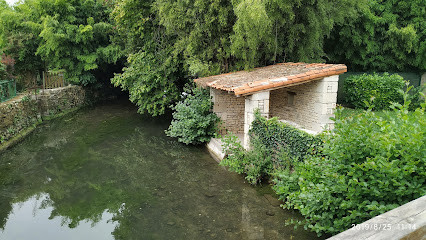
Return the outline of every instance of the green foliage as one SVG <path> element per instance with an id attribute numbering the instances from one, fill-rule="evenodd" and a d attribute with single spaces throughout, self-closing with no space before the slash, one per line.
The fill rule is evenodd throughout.
<path id="1" fill-rule="evenodd" d="M 234 135 L 230 134 L 222 137 L 223 147 L 226 156 L 220 163 L 220 165 L 228 167 L 228 170 L 242 174 L 246 174 L 245 179 L 251 184 L 256 184 L 262 180 L 265 177 L 269 175 L 273 168 L 272 159 L 271 155 L 269 155 L 267 150 L 260 142 L 255 139 L 251 139 L 251 143 L 252 147 L 251 150 L 247 151 L 242 147 L 240 142 L 238 138 Z"/>
<path id="2" fill-rule="evenodd" d="M 28 1 L 24 4 L 16 4 L 13 9 L 8 6 L 0 10 L 0 51 L 1 51 L 14 58 L 16 62 L 15 69 L 18 73 L 22 73 L 30 71 L 37 71 L 43 68 L 44 63 L 40 57 L 40 56 L 35 55 L 40 39 L 38 36 L 41 31 L 33 26 L 35 25 L 30 23 L 32 21 L 40 21 L 40 14 L 35 14 L 35 6 L 34 1 Z"/>
<path id="3" fill-rule="evenodd" d="M 148 82 L 152 82 L 158 90 L 167 85 L 166 91 L 170 90 L 169 86 L 174 85 L 177 93 L 181 91 L 186 82 L 193 77 L 204 76 L 270 64 L 282 61 L 320 61 L 324 55 L 322 48 L 324 37 L 329 34 L 334 25 L 343 21 L 354 13 L 357 6 L 362 5 L 364 1 L 346 0 L 342 1 L 328 0 L 315 1 L 305 0 L 295 0 L 282 2 L 243 0 L 230 1 L 214 0 L 152 0 L 148 1 L 126 0 L 118 0 L 112 13 L 117 33 L 113 39 L 116 44 L 124 46 L 126 54 L 143 55 L 144 61 L 149 62 L 150 70 L 158 73 L 155 81 L 147 80 L 153 78 L 138 77 L 144 70 L 139 66 L 134 66 L 133 56 L 129 58 L 122 77 L 118 76 L 112 81 L 133 93 L 133 102 L 141 102 L 139 111 L 154 114 L 162 114 L 162 110 L 157 111 L 147 110 L 150 105 L 167 105 L 159 98 L 148 99 L 142 94 L 135 94 L 139 81 L 144 89 Z M 166 99 L 172 102 L 174 94 L 167 94 Z M 343 5 L 345 10 L 340 10 Z M 160 74 L 165 69 L 165 73 Z"/>
<path id="4" fill-rule="evenodd" d="M 250 131 L 251 136 L 257 138 L 260 143 L 266 147 L 271 154 L 281 154 L 286 153 L 293 158 L 303 159 L 308 154 L 310 154 L 312 149 L 315 150 L 321 145 L 321 141 L 320 137 L 309 134 L 285 123 L 279 122 L 277 118 L 266 119 L 257 112 L 255 114 L 255 119 L 252 123 L 252 127 Z"/>
<path id="5" fill-rule="evenodd" d="M 274 170 L 283 169 L 292 169 L 296 163 L 301 161 L 308 155 L 313 154 L 322 143 L 320 137 L 314 136 L 293 127 L 285 123 L 280 122 L 275 118 L 267 119 L 262 117 L 257 110 L 255 114 L 255 119 L 252 123 L 252 127 L 250 130 L 250 141 L 251 147 L 249 151 L 245 151 L 237 137 L 232 135 L 227 135 L 222 138 L 226 158 L 221 161 L 220 165 L 229 167 L 229 170 L 246 175 L 246 179 L 252 184 L 256 184 L 266 177 L 269 177 Z"/>
<path id="6" fill-rule="evenodd" d="M 118 34 L 121 38 L 114 41 L 124 45 L 129 56 L 127 60 L 127 67 L 123 68 L 123 73 L 118 74 L 111 80 L 115 86 L 119 86 L 123 89 L 129 91 L 131 101 L 137 104 L 141 113 L 148 113 L 154 116 L 164 114 L 165 110 L 179 99 L 179 94 L 182 90 L 185 83 L 184 74 L 182 70 L 182 61 L 179 55 L 173 55 L 173 38 L 166 35 L 165 29 L 159 23 L 159 19 L 152 11 L 151 7 L 153 1 L 149 2 L 132 0 L 118 2 L 112 14 L 115 21 Z"/>
<path id="7" fill-rule="evenodd" d="M 177 103 L 173 110 L 175 110 L 171 124 L 166 132 L 167 135 L 171 137 L 177 137 L 179 141 L 188 144 L 199 144 L 207 142 L 215 135 L 219 118 L 212 112 L 213 104 L 211 101 L 208 89 L 194 88 L 191 93 L 187 94 L 185 99 Z"/>
<path id="8" fill-rule="evenodd" d="M 425 4 L 424 0 L 412 0 L 392 1 L 370 0 L 367 7 L 357 9 L 359 16 L 355 18 L 351 18 L 343 24 L 335 28 L 329 40 L 326 45 L 326 51 L 330 60 L 334 62 L 345 63 L 351 69 L 355 71 L 401 71 L 418 70 L 422 71 L 426 70 L 426 23 Z"/>
<path id="9" fill-rule="evenodd" d="M 346 98 L 345 101 L 349 104 L 357 108 L 368 109 L 372 103 L 374 110 L 390 109 L 389 108 L 392 102 L 402 103 L 403 97 L 400 92 L 404 87 L 404 81 L 402 77 L 396 74 L 390 75 L 386 73 L 382 75 L 374 74 L 353 75 L 347 79 L 344 84 L 344 90 L 346 94 Z"/>
<path id="10" fill-rule="evenodd" d="M 178 93 L 179 91 L 176 85 L 172 80 L 175 69 L 170 67 L 165 64 L 160 63 L 154 55 L 142 51 L 131 55 L 130 55 L 128 59 L 129 66 L 123 69 L 123 73 L 114 75 L 116 76 L 111 81 L 116 86 L 121 86 L 122 89 L 129 90 L 130 100 L 138 105 L 140 114 L 146 112 L 154 116 L 164 114 L 166 108 L 171 104 L 178 99 Z"/>
<path id="11" fill-rule="evenodd" d="M 287 61 L 302 61 L 306 62 L 323 61 L 324 52 L 323 50 L 324 38 L 329 35 L 334 26 L 343 23 L 348 17 L 354 17 L 358 7 L 364 5 L 366 1 L 343 0 L 345 1 L 323 0 L 316 1 L 304 0 L 278 1 L 270 0 L 265 1 L 255 0 L 234 0 L 233 3 L 237 20 L 233 27 L 234 32 L 231 36 L 232 45 L 231 46 L 232 54 L 242 60 L 237 63 L 249 68 L 260 65 L 266 65 L 271 63 Z"/>
<path id="12" fill-rule="evenodd" d="M 1 40 L 0 45 L 4 52 L 16 59 L 16 70 L 22 74 L 26 72 L 35 72 L 43 70 L 65 70 L 65 76 L 69 82 L 85 85 L 95 83 L 97 71 L 108 71 L 108 64 L 114 64 L 121 55 L 115 46 L 111 45 L 110 37 L 113 33 L 113 28 L 109 19 L 110 8 L 100 0 L 74 0 L 70 1 L 60 0 L 28 0 L 0 13 L 1 22 L 5 25 L 0 31 Z"/>
<path id="13" fill-rule="evenodd" d="M 293 171 L 280 171 L 275 174 L 275 184 L 274 189 L 284 202 L 286 208 L 298 209 L 306 220 L 296 222 L 316 232 L 320 235 L 324 233 L 335 234 L 350 228 L 352 224 L 357 224 L 369 219 L 426 194 L 426 119 L 424 115 L 426 103 L 422 103 L 422 107 L 417 109 L 413 112 L 408 112 L 409 102 L 405 93 L 403 105 L 393 104 L 394 112 L 388 113 L 382 118 L 370 110 L 365 111 L 354 117 L 344 118 L 341 115 L 342 110 L 337 110 L 334 130 L 324 137 L 325 142 L 321 150 L 321 154 L 313 155 L 307 155 L 304 162 L 296 163 Z"/>
<path id="14" fill-rule="evenodd" d="M 5 80 L 7 76 L 6 67 L 0 60 L 0 81 L 3 80 Z"/>
<path id="15" fill-rule="evenodd" d="M 216 74 L 224 71 L 228 72 L 231 63 L 230 40 L 230 35 L 232 32 L 232 27 L 235 22 L 235 17 L 231 1 L 215 0 L 193 0 L 189 1 L 183 0 L 156 0 L 154 4 L 154 10 L 158 17 L 162 26 L 164 26 L 168 35 L 174 38 L 173 43 L 173 55 L 183 55 L 183 63 L 185 70 L 189 72 L 193 75 L 198 75 L 202 76 Z"/>

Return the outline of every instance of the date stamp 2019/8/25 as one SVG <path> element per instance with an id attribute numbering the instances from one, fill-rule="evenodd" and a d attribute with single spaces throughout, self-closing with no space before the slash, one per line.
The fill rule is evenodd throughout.
<path id="1" fill-rule="evenodd" d="M 401 223 L 393 224 L 373 223 L 363 223 L 359 224 L 352 224 L 352 227 L 356 229 L 356 230 L 373 231 L 381 231 L 400 230 L 416 230 L 416 226 L 415 224 Z"/>

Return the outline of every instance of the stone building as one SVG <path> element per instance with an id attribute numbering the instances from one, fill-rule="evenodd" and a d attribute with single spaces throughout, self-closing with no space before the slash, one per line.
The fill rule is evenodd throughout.
<path id="1" fill-rule="evenodd" d="M 258 68 L 249 71 L 242 71 L 195 79 L 198 86 L 209 87 L 214 105 L 213 111 L 221 118 L 226 129 L 240 137 L 246 149 L 250 146 L 248 134 L 251 123 L 254 119 L 254 111 L 258 108 L 262 116 L 268 117 L 276 117 L 310 133 L 319 133 L 325 128 L 331 128 L 333 123 L 330 119 L 336 106 L 338 83 L 338 75 L 347 71 L 347 67 L 342 64 L 329 64 L 284 63 Z"/>

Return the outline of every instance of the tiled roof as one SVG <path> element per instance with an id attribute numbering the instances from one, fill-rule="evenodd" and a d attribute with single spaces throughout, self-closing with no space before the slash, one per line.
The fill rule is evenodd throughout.
<path id="1" fill-rule="evenodd" d="M 289 86 L 311 81 L 334 75 L 338 75 L 347 71 L 347 67 L 343 64 L 329 64 L 315 63 L 311 64 L 303 63 L 290 63 L 281 63 L 269 66 L 257 68 L 250 71 L 241 71 L 201 78 L 193 80 L 199 85 L 210 87 L 230 92 L 234 92 L 235 95 L 249 95 L 255 92 Z"/>

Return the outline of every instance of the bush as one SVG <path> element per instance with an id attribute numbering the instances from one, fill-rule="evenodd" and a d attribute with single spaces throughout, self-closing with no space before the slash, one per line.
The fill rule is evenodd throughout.
<path id="1" fill-rule="evenodd" d="M 221 166 L 225 166 L 229 167 L 228 170 L 242 174 L 246 175 L 245 179 L 251 184 L 256 184 L 271 173 L 272 167 L 271 155 L 269 155 L 264 145 L 263 145 L 256 139 L 251 139 L 251 143 L 252 147 L 250 151 L 246 151 L 241 145 L 238 138 L 233 135 L 227 135 L 222 138 L 223 144 L 223 148 L 226 156 L 220 163 Z"/>
<path id="2" fill-rule="evenodd" d="M 353 75 L 345 80 L 344 85 L 344 90 L 346 93 L 346 97 L 345 101 L 349 104 L 357 108 L 365 109 L 369 109 L 369 104 L 371 101 L 375 110 L 389 109 L 392 102 L 402 103 L 402 96 L 399 91 L 403 89 L 405 84 L 403 78 L 396 74 L 390 75 L 387 73 L 382 74 L 384 75 L 374 74 Z"/>
<path id="3" fill-rule="evenodd" d="M 188 144 L 200 144 L 208 141 L 215 135 L 217 126 L 219 119 L 216 114 L 212 112 L 213 104 L 211 101 L 208 89 L 194 88 L 188 95 L 187 93 L 185 100 L 177 103 L 175 107 L 171 108 L 176 111 L 173 114 L 173 119 L 168 130 L 165 131 L 168 136 L 173 137 L 177 137 L 179 141 Z"/>
<path id="4" fill-rule="evenodd" d="M 284 202 L 286 208 L 298 209 L 306 220 L 297 222 L 319 234 L 326 233 L 336 234 L 349 228 L 354 224 L 358 224 L 369 219 L 426 194 L 426 119 L 424 115 L 426 103 L 422 102 L 422 107 L 417 109 L 413 112 L 408 112 L 409 102 L 405 93 L 403 104 L 392 104 L 394 111 L 385 113 L 383 117 L 378 116 L 370 109 L 354 117 L 342 118 L 340 109 L 336 111 L 335 128 L 329 135 L 324 135 L 324 144 L 321 148 L 321 154 L 313 155 L 307 155 L 304 162 L 295 163 L 294 171 L 284 170 L 276 173 L 274 189 Z"/>
<path id="5" fill-rule="evenodd" d="M 252 127 L 250 130 L 250 138 L 251 150 L 247 151 L 242 147 L 237 137 L 232 135 L 226 136 L 222 138 L 226 158 L 221 161 L 220 165 L 229 167 L 229 170 L 246 175 L 246 180 L 253 184 L 260 182 L 264 177 L 269 177 L 274 170 L 281 169 L 292 169 L 294 162 L 300 161 L 307 155 L 312 153 L 311 149 L 316 149 L 321 143 L 320 138 L 309 134 L 287 124 L 280 122 L 275 118 L 267 119 L 262 117 L 257 110 L 255 113 L 255 119 L 252 123 Z"/>

